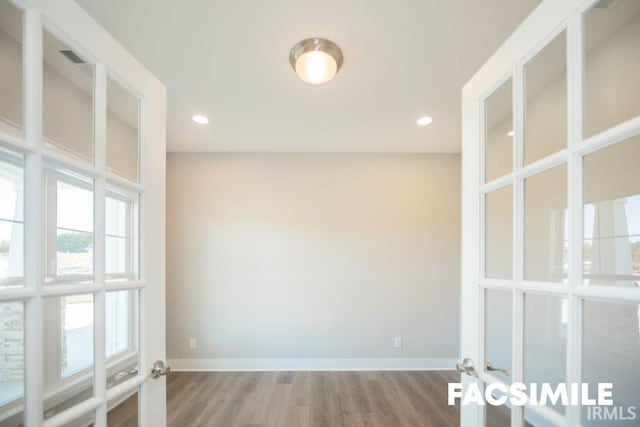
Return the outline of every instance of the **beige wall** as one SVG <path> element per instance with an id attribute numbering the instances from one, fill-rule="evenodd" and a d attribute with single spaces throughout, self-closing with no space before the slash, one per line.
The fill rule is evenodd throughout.
<path id="1" fill-rule="evenodd" d="M 460 164 L 459 155 L 277 154 L 168 154 L 167 234 L 168 358 L 453 358 L 458 356 L 459 324 Z M 393 336 L 403 336 L 403 349 L 393 349 Z M 198 339 L 198 349 L 189 349 L 189 337 Z"/>

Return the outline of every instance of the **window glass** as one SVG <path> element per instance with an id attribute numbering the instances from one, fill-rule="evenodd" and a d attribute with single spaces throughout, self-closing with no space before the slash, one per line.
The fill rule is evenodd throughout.
<path id="1" fill-rule="evenodd" d="M 106 356 L 109 357 L 124 351 L 132 349 L 134 338 L 134 296 L 133 291 L 106 292 Z"/>
<path id="2" fill-rule="evenodd" d="M 107 374 L 107 388 L 113 387 L 137 375 L 138 371 L 138 338 L 139 334 L 138 325 L 138 291 L 129 291 L 106 292 L 106 346 L 105 350 L 109 363 Z"/>
<path id="3" fill-rule="evenodd" d="M 513 120 L 512 79 L 510 78 L 488 97 L 485 103 L 485 125 L 486 129 L 485 140 L 485 183 L 512 172 L 513 168 Z"/>
<path id="4" fill-rule="evenodd" d="M 613 407 L 621 408 L 621 413 L 627 415 L 628 408 L 637 408 L 640 394 L 640 356 L 640 304 L 626 304 L 586 300 L 583 304 L 582 371 L 582 382 L 589 384 L 589 390 L 597 389 L 597 383 L 611 383 L 613 387 Z M 601 419 L 588 419 L 587 405 L 583 409 L 584 426 L 638 426 L 638 419 L 627 418 L 607 423 Z"/>
<path id="5" fill-rule="evenodd" d="M 93 162 L 93 81 L 94 67 L 84 59 L 78 51 L 45 30 L 43 34 L 43 138 L 55 148 L 61 148 L 67 153 L 84 160 Z"/>
<path id="6" fill-rule="evenodd" d="M 512 373 L 511 363 L 512 347 L 512 293 L 508 291 L 489 289 L 485 289 L 485 300 L 484 311 L 485 319 L 484 323 L 485 337 L 485 361 L 497 369 L 489 373 L 505 383 L 511 383 Z M 506 370 L 510 375 L 505 375 L 501 370 Z"/>
<path id="7" fill-rule="evenodd" d="M 6 0 L 0 0 L 0 131 L 21 138 L 23 134 L 23 86 L 22 82 L 23 66 L 23 12 Z"/>
<path id="8" fill-rule="evenodd" d="M 94 225 L 93 206 L 93 180 L 77 175 L 57 170 L 47 172 L 47 210 L 48 214 L 47 225 L 47 281 L 60 283 L 83 282 L 90 282 L 93 277 L 93 229 Z"/>
<path id="9" fill-rule="evenodd" d="M 524 280 L 564 283 L 567 277 L 568 238 L 566 225 L 567 199 L 567 166 L 563 164 L 526 178 L 524 182 L 525 200 L 525 206 L 524 225 L 525 229 L 524 260 Z"/>
<path id="10" fill-rule="evenodd" d="M 584 161 L 584 213 L 583 272 L 585 284 L 600 285 L 609 285 L 636 288 L 640 287 L 640 168 L 637 163 L 640 158 L 640 136 L 636 136 L 585 156 Z"/>
<path id="11" fill-rule="evenodd" d="M 107 127 L 106 131 L 107 151 L 107 165 L 110 170 L 133 181 L 138 181 L 139 157 L 139 99 L 125 88 L 111 78 L 107 80 Z"/>
<path id="12" fill-rule="evenodd" d="M 513 279 L 513 273 L 513 193 L 512 186 L 510 185 L 487 193 L 485 197 L 485 277 L 495 279 Z"/>
<path id="13" fill-rule="evenodd" d="M 106 278 L 109 281 L 137 279 L 137 218 L 138 196 L 133 194 L 113 189 L 108 191 L 108 195 L 106 199 L 105 229 L 106 233 L 105 240 L 105 266 Z"/>
<path id="14" fill-rule="evenodd" d="M 24 308 L 23 302 L 7 302 L 0 304 L 0 420 L 4 418 L 3 416 L 6 410 L 3 406 L 23 396 L 24 390 Z M 20 420 L 15 420 L 19 424 Z"/>
<path id="15" fill-rule="evenodd" d="M 44 412 L 45 420 L 93 396 L 94 334 L 94 299 L 92 294 L 46 298 L 44 302 L 44 321 L 43 348 L 47 349 L 47 356 L 44 361 L 44 387 L 45 391 Z"/>
<path id="16" fill-rule="evenodd" d="M 584 16 L 585 57 L 584 62 L 584 136 L 589 137 L 606 130 L 616 125 L 640 115 L 640 80 L 638 76 L 640 70 L 640 0 L 600 0 Z"/>
<path id="17" fill-rule="evenodd" d="M 526 293 L 524 297 L 524 382 L 528 383 L 550 383 L 553 388 L 566 381 L 566 338 L 568 319 L 564 316 L 568 300 L 555 296 Z M 556 411 L 564 413 L 565 409 L 561 404 L 548 406 Z"/>
<path id="18" fill-rule="evenodd" d="M 511 427 L 511 409 L 505 405 L 496 406 L 492 405 L 486 405 L 485 407 L 486 427 Z M 498 395 L 493 397 L 499 397 Z"/>
<path id="19" fill-rule="evenodd" d="M 139 425 L 138 420 L 138 411 L 139 407 L 138 400 L 138 390 L 136 392 L 124 400 L 120 399 L 115 399 L 108 402 L 107 427 L 120 427 L 124 426 L 129 427 L 136 427 Z"/>
<path id="20" fill-rule="evenodd" d="M 24 186 L 23 159 L 10 153 L 0 150 L 0 275 L 0 288 L 12 286 L 22 286 L 24 273 Z"/>
<path id="21" fill-rule="evenodd" d="M 524 67 L 525 100 L 524 141 L 524 164 L 531 163 L 566 147 L 567 141 L 567 97 L 566 32 L 563 31 L 547 45 L 532 59 Z"/>

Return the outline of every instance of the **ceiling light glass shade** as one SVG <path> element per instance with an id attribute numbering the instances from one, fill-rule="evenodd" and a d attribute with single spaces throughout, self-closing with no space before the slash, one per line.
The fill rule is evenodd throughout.
<path id="1" fill-rule="evenodd" d="M 320 38 L 310 38 L 297 43 L 292 49 L 290 53 L 290 62 L 296 73 L 303 81 L 315 85 L 323 84 L 329 82 L 335 75 L 342 65 L 343 59 L 342 52 L 336 44 L 328 40 Z"/>
<path id="2" fill-rule="evenodd" d="M 206 117 L 201 115 L 194 115 L 192 118 L 193 121 L 198 124 L 207 124 L 209 121 L 210 120 Z"/>
<path id="3" fill-rule="evenodd" d="M 433 121 L 433 119 L 429 116 L 422 116 L 416 121 L 417 125 L 422 126 L 426 126 L 432 123 Z"/>

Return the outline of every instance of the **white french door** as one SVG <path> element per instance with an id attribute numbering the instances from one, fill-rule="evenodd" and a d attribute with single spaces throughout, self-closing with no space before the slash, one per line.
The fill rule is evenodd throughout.
<path id="1" fill-rule="evenodd" d="M 126 414 L 126 425 L 159 426 L 166 425 L 166 391 L 162 368 L 150 375 L 154 362 L 165 358 L 164 274 L 165 88 L 71 0 L 0 0 L 0 426 L 112 426 L 123 422 L 112 415 L 120 406 L 120 414 Z"/>
<path id="2" fill-rule="evenodd" d="M 462 426 L 586 425 L 611 426 L 640 425 L 640 209 L 640 2 L 636 0 L 544 0 L 466 85 L 463 90 L 463 155 L 462 355 L 474 363 L 476 376 L 462 375 L 465 388 L 471 384 L 512 383 L 589 383 L 612 383 L 615 410 L 575 405 L 462 406 Z"/>

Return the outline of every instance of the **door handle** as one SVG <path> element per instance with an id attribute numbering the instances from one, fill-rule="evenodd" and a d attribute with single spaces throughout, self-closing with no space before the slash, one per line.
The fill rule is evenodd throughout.
<path id="1" fill-rule="evenodd" d="M 506 376 L 509 376 L 509 371 L 505 369 L 501 368 L 495 368 L 490 362 L 486 362 L 485 367 L 486 370 L 489 371 L 496 371 L 501 373 Z"/>
<path id="2" fill-rule="evenodd" d="M 478 378 L 478 374 L 475 369 L 475 365 L 473 361 L 472 360 L 468 358 L 464 358 L 462 362 L 455 365 L 458 372 L 462 373 L 466 373 L 468 375 Z"/>
<path id="3" fill-rule="evenodd" d="M 164 362 L 159 360 L 152 365 L 151 373 L 150 374 L 151 378 L 155 379 L 168 374 L 171 372 L 171 368 L 169 366 L 165 366 Z"/>

